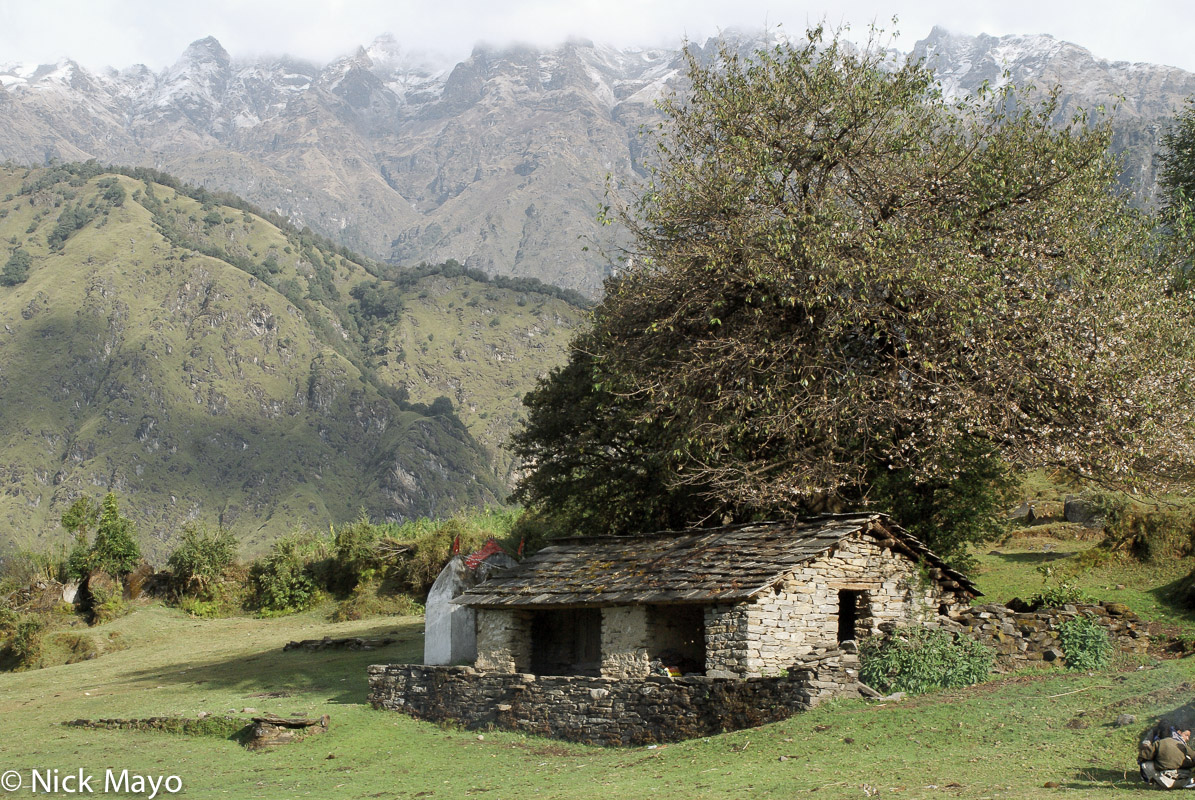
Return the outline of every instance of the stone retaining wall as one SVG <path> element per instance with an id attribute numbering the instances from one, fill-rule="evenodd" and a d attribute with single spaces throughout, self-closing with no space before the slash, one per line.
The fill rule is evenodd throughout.
<path id="1" fill-rule="evenodd" d="M 1120 651 L 1138 654 L 1145 654 L 1149 641 L 1146 624 L 1123 604 L 1107 602 L 1097 605 L 1066 605 L 1061 608 L 1045 609 L 1029 612 L 1016 612 L 1004 605 L 990 604 L 969 608 L 954 618 L 964 632 L 997 651 L 997 672 L 1009 671 L 1037 662 L 1063 660 L 1058 631 L 1061 623 L 1081 617 L 1091 619 L 1107 629 L 1114 647 Z"/>
<path id="2" fill-rule="evenodd" d="M 480 672 L 470 667 L 403 665 L 378 665 L 369 667 L 370 701 L 374 708 L 402 711 L 422 720 L 454 720 L 470 728 L 498 727 L 584 743 L 610 745 L 633 745 L 677 741 L 757 726 L 785 719 L 830 697 L 857 697 L 857 655 L 836 650 L 820 651 L 784 676 L 746 679 L 652 677 L 629 679 Z"/>

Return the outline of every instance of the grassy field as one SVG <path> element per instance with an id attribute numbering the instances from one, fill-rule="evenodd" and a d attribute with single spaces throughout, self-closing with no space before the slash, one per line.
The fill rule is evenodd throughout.
<path id="1" fill-rule="evenodd" d="M 14 797 L 27 793 L 30 769 L 54 769 L 102 776 L 108 768 L 140 774 L 180 776 L 187 797 L 294 798 L 581 798 L 896 797 L 1025 798 L 1058 795 L 1109 798 L 1146 790 L 1135 775 L 1135 738 L 1160 715 L 1192 706 L 1195 660 L 1121 661 L 1107 673 L 1077 674 L 1057 669 L 1023 672 L 968 689 L 925 695 L 897 703 L 837 702 L 764 728 L 653 748 L 609 749 L 586 747 L 499 731 L 468 731 L 425 723 L 367 707 L 366 664 L 418 660 L 423 649 L 420 617 L 382 618 L 339 624 L 327 623 L 327 609 L 282 619 L 232 618 L 200 621 L 159 605 L 147 605 L 90 633 L 120 641 L 127 648 L 89 661 L 35 671 L 0 674 L 0 771 L 17 769 L 27 783 Z M 251 752 L 225 737 L 63 727 L 67 719 L 232 713 L 249 720 L 248 709 L 287 715 L 331 715 L 330 731 L 269 752 Z M 977 578 L 989 597 L 1030 594 L 1040 581 L 1031 568 L 1066 542 L 1027 537 L 1011 540 L 982 556 Z M 1087 571 L 1081 579 L 1090 592 L 1108 584 L 1125 601 L 1155 599 L 1168 623 L 1195 630 L 1192 618 L 1165 606 L 1158 585 L 1167 575 L 1142 569 L 1139 587 L 1129 589 L 1131 571 Z M 396 643 L 374 652 L 282 652 L 287 640 L 327 636 L 394 635 Z M 1120 714 L 1135 714 L 1137 723 L 1119 728 L 1112 724 Z"/>

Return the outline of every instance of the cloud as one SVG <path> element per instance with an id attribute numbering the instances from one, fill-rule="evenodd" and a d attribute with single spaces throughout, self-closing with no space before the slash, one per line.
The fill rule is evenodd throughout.
<path id="1" fill-rule="evenodd" d="M 779 6 L 765 0 L 644 2 L 640 0 L 505 0 L 501 2 L 474 0 L 206 0 L 202 3 L 164 3 L 159 0 L 42 0 L 0 4 L 0 62 L 23 61 L 50 62 L 67 55 L 92 68 L 145 63 L 158 70 L 174 62 L 189 42 L 213 34 L 235 58 L 287 54 L 325 63 L 389 31 L 406 50 L 440 52 L 454 60 L 465 57 L 476 42 L 552 45 L 574 36 L 621 46 L 674 46 L 685 37 L 699 41 L 728 28 L 758 28 L 779 25 L 794 33 L 824 18 L 831 26 L 846 23 L 860 36 L 872 20 L 889 27 L 892 16 L 899 15 L 900 47 L 908 49 L 936 23 L 961 34 L 1049 33 L 1084 46 L 1103 58 L 1175 64 L 1195 71 L 1195 53 L 1188 41 L 1195 11 L 1185 3 L 1172 0 L 1137 0 L 1131 13 L 1120 1 L 1056 2 L 1005 0 L 1000 3 L 966 3 L 943 0 L 908 2 L 850 0 L 833 4 L 785 3 Z"/>

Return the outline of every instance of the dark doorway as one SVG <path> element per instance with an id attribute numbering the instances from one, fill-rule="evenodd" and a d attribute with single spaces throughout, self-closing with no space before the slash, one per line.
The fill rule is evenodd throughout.
<path id="1" fill-rule="evenodd" d="M 858 625 L 861 614 L 861 606 L 865 592 L 857 590 L 840 590 L 838 594 L 839 603 L 838 624 L 838 642 L 858 639 Z"/>
<path id="2" fill-rule="evenodd" d="M 601 659 L 601 609 L 564 609 L 533 612 L 531 622 L 531 672 L 537 675 L 600 675 Z"/>
<path id="3" fill-rule="evenodd" d="M 704 675 L 706 670 L 705 626 L 703 607 L 686 605 L 648 605 L 648 658 L 653 661 L 660 660 L 660 666 L 683 675 L 694 674 Z"/>

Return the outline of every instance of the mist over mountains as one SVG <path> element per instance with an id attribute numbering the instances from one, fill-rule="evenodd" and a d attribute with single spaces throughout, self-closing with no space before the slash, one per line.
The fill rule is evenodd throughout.
<path id="1" fill-rule="evenodd" d="M 478 47 L 468 59 L 448 69 L 409 57 L 393 37 L 383 36 L 357 52 L 323 65 L 286 58 L 237 60 L 211 37 L 194 42 L 172 66 L 158 73 L 140 66 L 92 72 L 67 59 L 51 66 L 0 66 L 0 158 L 23 164 L 96 159 L 106 163 L 153 166 L 210 189 L 230 191 L 372 257 L 405 264 L 453 258 L 489 273 L 533 277 L 596 296 L 611 266 L 600 245 L 613 244 L 595 220 L 609 176 L 616 191 L 625 191 L 642 176 L 644 143 L 639 129 L 660 119 L 653 103 L 681 86 L 683 61 L 680 49 L 618 49 L 578 40 L 551 49 Z M 1105 108 L 1114 121 L 1115 147 L 1125 158 L 1124 185 L 1148 205 L 1155 191 L 1154 153 L 1165 123 L 1195 90 L 1195 75 L 1173 67 L 1105 61 L 1081 47 L 1046 36 L 956 36 L 936 27 L 909 55 L 930 62 L 948 94 L 974 91 L 984 82 L 1060 86 L 1059 117 Z M 732 34 L 737 46 L 751 48 L 762 38 Z M 717 46 L 712 40 L 695 47 L 707 58 Z"/>

